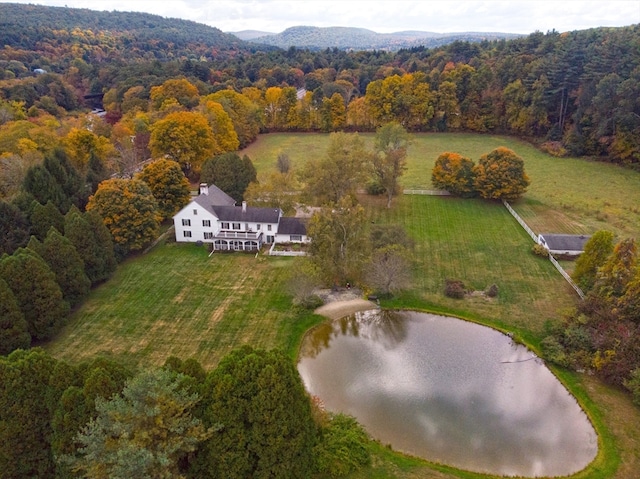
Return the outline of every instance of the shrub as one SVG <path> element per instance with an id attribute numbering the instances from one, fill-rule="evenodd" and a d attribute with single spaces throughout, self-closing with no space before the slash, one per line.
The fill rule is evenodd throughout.
<path id="1" fill-rule="evenodd" d="M 635 368 L 631 373 L 629 378 L 624 381 L 624 385 L 632 394 L 634 403 L 640 407 L 640 368 Z"/>
<path id="2" fill-rule="evenodd" d="M 465 297 L 466 289 L 464 284 L 461 280 L 445 279 L 445 296 L 457 299 L 461 299 Z"/>
<path id="3" fill-rule="evenodd" d="M 383 186 L 379 180 L 375 179 L 369 181 L 366 185 L 366 190 L 367 194 L 374 196 L 378 196 L 384 194 L 386 191 L 385 187 Z"/>
<path id="4" fill-rule="evenodd" d="M 337 414 L 322 431 L 322 439 L 314 448 L 314 454 L 317 471 L 330 477 L 341 477 L 352 473 L 363 467 L 370 465 L 371 459 L 367 444 L 369 440 L 366 433 L 353 417 L 342 414 Z"/>
<path id="5" fill-rule="evenodd" d="M 493 284 L 487 288 L 486 293 L 487 296 L 493 298 L 497 296 L 498 294 L 498 286 L 495 284 Z"/>
<path id="6" fill-rule="evenodd" d="M 549 254 L 549 251 L 543 246 L 539 244 L 534 244 L 532 248 L 532 253 L 537 256 L 548 258 Z"/>
<path id="7" fill-rule="evenodd" d="M 541 144 L 540 147 L 541 150 L 555 157 L 564 157 L 568 156 L 568 150 L 564 147 L 560 141 L 548 141 Z"/>

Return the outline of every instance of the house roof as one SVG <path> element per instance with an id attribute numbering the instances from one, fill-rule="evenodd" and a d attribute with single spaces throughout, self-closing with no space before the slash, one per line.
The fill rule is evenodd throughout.
<path id="1" fill-rule="evenodd" d="M 294 217 L 282 217 L 279 224 L 278 231 L 279 234 L 297 235 L 306 235 L 306 225 L 304 221 L 300 218 Z"/>
<path id="2" fill-rule="evenodd" d="M 584 245 L 590 238 L 590 236 L 584 235 L 553 234 L 548 234 L 544 233 L 539 236 L 543 238 L 549 250 L 562 251 L 573 251 L 580 252 L 584 251 Z"/>
<path id="3" fill-rule="evenodd" d="M 240 206 L 219 206 L 213 205 L 214 214 L 219 218 L 220 221 L 226 221 L 265 223 L 278 223 L 281 211 L 279 209 L 259 207 L 246 207 L 246 209 Z"/>
<path id="4" fill-rule="evenodd" d="M 219 188 L 213 184 L 208 185 L 208 191 L 207 195 L 199 195 L 201 196 L 205 196 L 209 201 L 211 205 L 226 205 L 231 206 L 236 204 L 235 200 Z"/>

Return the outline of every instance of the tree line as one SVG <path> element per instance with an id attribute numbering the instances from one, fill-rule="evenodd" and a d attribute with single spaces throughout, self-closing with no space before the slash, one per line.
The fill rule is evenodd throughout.
<path id="1" fill-rule="evenodd" d="M 3 478 L 71 478 L 80 477 L 99 479 L 118 477 L 190 478 L 341 477 L 370 464 L 369 438 L 353 418 L 327 413 L 315 399 L 309 397 L 291 360 L 281 352 L 258 350 L 245 346 L 228 354 L 216 368 L 208 372 L 195 360 L 170 357 L 161 368 L 137 370 L 112 360 L 98 358 L 75 366 L 55 359 L 38 348 L 27 351 L 20 350 L 0 359 L 0 464 Z"/>
<path id="2" fill-rule="evenodd" d="M 369 131 L 394 120 L 410 131 L 462 131 L 507 133 L 534 139 L 548 152 L 555 155 L 591 156 L 627 164 L 637 164 L 639 156 L 637 140 L 640 123 L 640 106 L 636 103 L 639 65 L 635 50 L 639 44 L 638 26 L 557 33 L 553 31 L 510 40 L 471 43 L 459 41 L 436 49 L 414 48 L 395 52 L 347 52 L 332 48 L 317 52 L 297 49 L 265 51 L 242 50 L 213 58 L 193 53 L 162 60 L 140 59 L 134 52 L 104 53 L 99 59 L 77 55 L 57 71 L 37 62 L 42 50 L 20 50 L 8 43 L 0 52 L 0 71 L 7 80 L 0 88 L 2 124 L 24 117 L 35 123 L 43 115 L 63 116 L 79 107 L 79 96 L 89 93 L 103 93 L 109 126 L 102 134 L 119 150 L 134 136 L 140 153 L 148 143 L 149 126 L 178 109 L 219 117 L 218 106 L 208 106 L 209 100 L 220 104 L 231 120 L 241 148 L 253 140 L 259 131 Z M 165 103 L 171 93 L 166 81 L 182 79 L 192 85 L 173 104 Z M 93 50 L 107 40 L 94 33 L 79 36 L 70 44 Z M 51 73 L 33 77 L 33 68 L 45 68 Z M 56 55 L 48 50 L 47 62 L 56 64 Z M 1 150 L 17 154 L 15 144 Z M 22 129 L 18 138 L 30 138 Z M 217 130 L 227 129 L 224 119 Z M 113 139 L 109 128 L 117 129 Z M 172 52 L 171 44 L 163 52 Z M 62 46 L 71 40 L 60 40 Z"/>

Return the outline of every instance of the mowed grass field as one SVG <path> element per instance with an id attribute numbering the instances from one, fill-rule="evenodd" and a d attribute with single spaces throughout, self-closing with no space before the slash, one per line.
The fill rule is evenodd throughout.
<path id="1" fill-rule="evenodd" d="M 591 234 L 599 229 L 608 229 L 617 234 L 619 238 L 630 237 L 640 238 L 640 173 L 611 164 L 575 158 L 555 158 L 518 139 L 493 135 L 424 133 L 412 135 L 413 140 L 408 152 L 408 170 L 400 181 L 405 189 L 431 188 L 431 172 L 438 156 L 445 151 L 457 152 L 477 162 L 481 156 L 500 146 L 504 146 L 513 150 L 525 160 L 525 169 L 531 180 L 531 184 L 524 198 L 512 205 L 537 233 Z M 274 133 L 260 136 L 258 140 L 243 151 L 252 159 L 259 176 L 275 169 L 277 154 L 284 153 L 289 155 L 294 169 L 300 169 L 308 160 L 322 158 L 329 143 L 329 134 L 288 134 Z M 370 133 L 360 134 L 366 145 L 372 147 L 374 135 Z"/>
<path id="2" fill-rule="evenodd" d="M 297 329 L 305 329 L 311 315 L 294 311 L 286 291 L 286 280 L 295 260 L 289 258 L 270 258 L 239 254 L 215 254 L 210 257 L 205 247 L 170 242 L 159 246 L 145 256 L 129 260 L 120 266 L 112 279 L 94 290 L 57 337 L 45 348 L 55 356 L 75 363 L 100 354 L 117 357 L 133 365 L 143 366 L 160 365 L 172 354 L 184 359 L 195 357 L 207 368 L 213 368 L 222 357 L 236 347 L 245 344 L 267 349 L 276 348 L 288 349 L 290 341 L 301 334 Z"/>
<path id="3" fill-rule="evenodd" d="M 301 264 L 299 259 L 233 254 L 209 254 L 204 247 L 168 242 L 122 264 L 112 279 L 94 290 L 57 337 L 44 347 L 55 356 L 75 363 L 100 354 L 116 357 L 138 366 L 161 365 L 169 355 L 197 359 L 207 368 L 213 368 L 224 355 L 242 344 L 286 350 L 293 358 L 303 333 L 323 319 L 292 307 L 286 285 L 291 273 Z M 488 201 L 412 195 L 398 196 L 389 210 L 380 199 L 363 197 L 371 222 L 403 225 L 415 241 L 414 288 L 385 306 L 421 308 L 468 318 L 512 331 L 535 347 L 544 335 L 544 323 L 561 321 L 563 312 L 574 305 L 576 295 L 548 262 L 531 254 L 532 242 L 502 205 Z M 430 187 L 430 175 L 434 160 L 443 151 L 457 151 L 475 160 L 497 146 L 507 146 L 523 157 L 533 184 L 525 197 L 514 205 L 536 231 L 591 233 L 602 226 L 622 235 L 637 235 L 640 224 L 636 205 L 640 205 L 640 174 L 608 165 L 573 159 L 554 159 L 517 140 L 486 135 L 416 135 L 409 156 L 409 169 L 402 181 L 406 187 Z M 640 466 L 640 415 L 627 396 L 588 377 L 568 374 L 564 378 L 585 395 L 594 418 L 605 427 L 609 446 L 619 458 L 620 467 L 613 473 L 615 458 L 575 477 L 634 479 Z M 260 175 L 274 168 L 278 153 L 289 153 L 294 169 L 326 152 L 329 135 L 265 135 L 243 152 L 250 155 Z M 425 464 L 392 454 L 381 446 L 372 467 L 351 477 L 384 478 L 483 478 L 488 477 Z M 442 293 L 445 278 L 459 279 L 478 292 L 495 283 L 500 290 L 496 300 L 478 296 L 461 300 L 447 299 Z M 374 135 L 362 135 L 370 145 Z"/>

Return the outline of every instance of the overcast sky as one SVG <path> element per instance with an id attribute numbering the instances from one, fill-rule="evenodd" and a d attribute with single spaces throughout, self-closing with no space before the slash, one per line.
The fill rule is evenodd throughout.
<path id="1" fill-rule="evenodd" d="M 519 33 L 526 34 L 536 31 L 546 32 L 554 29 L 560 32 L 603 26 L 617 27 L 640 23 L 640 0 L 610 0 L 590 1 L 568 0 L 461 1 L 431 0 L 416 1 L 402 0 L 381 1 L 371 0 L 127 0 L 10 0 L 11 3 L 33 3 L 51 6 L 66 6 L 99 10 L 136 11 L 196 21 L 227 31 L 259 30 L 277 33 L 289 27 L 303 25 L 323 27 L 340 26 L 367 28 L 380 33 L 408 30 L 421 30 L 441 33 L 471 31 Z"/>

